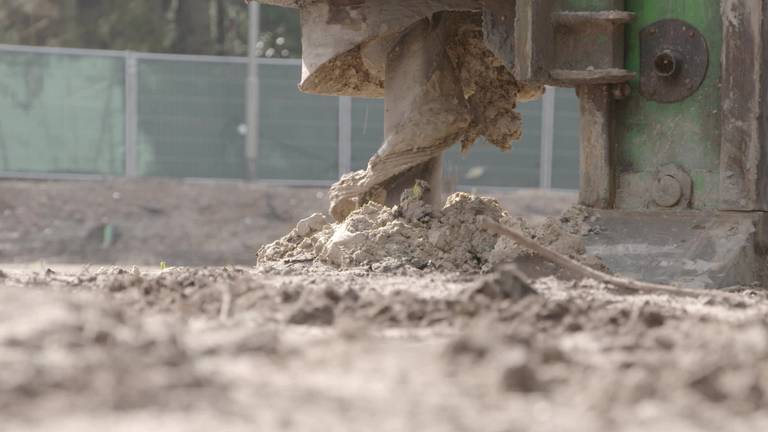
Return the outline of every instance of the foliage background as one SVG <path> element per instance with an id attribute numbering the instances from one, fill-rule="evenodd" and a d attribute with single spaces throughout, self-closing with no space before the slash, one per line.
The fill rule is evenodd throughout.
<path id="1" fill-rule="evenodd" d="M 243 55 L 247 54 L 248 20 L 247 6 L 241 0 L 0 0 L 0 43 L 156 52 L 219 55 Z M 260 55 L 267 57 L 300 57 L 300 29 L 297 13 L 293 10 L 262 5 L 260 41 L 257 45 Z"/>

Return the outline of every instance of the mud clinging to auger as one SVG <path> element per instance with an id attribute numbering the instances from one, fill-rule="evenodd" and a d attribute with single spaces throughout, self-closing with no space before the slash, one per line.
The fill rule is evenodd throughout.
<path id="1" fill-rule="evenodd" d="M 343 221 L 352 211 L 371 201 L 392 206 L 396 204 L 402 191 L 418 179 L 427 180 L 434 186 L 428 199 L 435 206 L 441 204 L 441 154 L 449 147 L 461 141 L 462 151 L 467 151 L 481 136 L 504 151 L 522 135 L 521 115 L 515 111 L 517 100 L 532 100 L 542 94 L 543 86 L 539 83 L 520 83 L 487 44 L 481 2 L 472 0 L 408 1 L 296 2 L 279 0 L 265 2 L 300 8 L 303 33 L 303 71 L 300 89 L 310 93 L 377 98 L 385 99 L 384 140 L 376 154 L 372 155 L 366 169 L 346 174 L 330 190 L 330 213 L 337 222 Z"/>
<path id="2" fill-rule="evenodd" d="M 427 179 L 434 185 L 432 204 L 439 204 L 441 192 L 439 188 L 442 152 L 460 140 L 464 153 L 481 137 L 505 151 L 522 135 L 522 118 L 515 110 L 517 100 L 522 97 L 530 99 L 541 95 L 542 87 L 538 85 L 526 86 L 518 82 L 512 74 L 486 46 L 483 39 L 482 18 L 480 12 L 440 12 L 414 23 L 378 50 L 386 50 L 383 71 L 383 90 L 385 105 L 384 141 L 377 153 L 371 158 L 366 169 L 348 174 L 331 187 L 330 214 L 338 221 L 344 220 L 352 211 L 370 201 L 393 205 L 404 188 L 417 179 Z"/>

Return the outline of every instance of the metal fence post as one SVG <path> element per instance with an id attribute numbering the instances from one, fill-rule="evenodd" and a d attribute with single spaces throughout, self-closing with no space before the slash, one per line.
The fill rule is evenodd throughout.
<path id="1" fill-rule="evenodd" d="M 247 159 L 248 171 L 248 175 L 250 179 L 256 179 L 257 175 L 257 165 L 259 146 L 259 134 L 260 130 L 259 119 L 259 100 L 260 96 L 259 87 L 259 79 L 258 74 L 259 64 L 257 52 L 257 45 L 259 40 L 260 28 L 260 3 L 253 1 L 249 3 L 249 30 L 247 94 L 246 105 L 246 121 L 247 129 L 245 154 Z"/>
<path id="2" fill-rule="evenodd" d="M 124 59 L 125 63 L 125 85 L 124 89 L 125 93 L 125 143 L 124 147 L 125 175 L 131 177 L 138 175 L 137 156 L 138 124 L 138 62 L 136 54 L 131 52 L 127 52 Z"/>
<path id="3" fill-rule="evenodd" d="M 543 189 L 552 189 L 553 169 L 554 123 L 556 87 L 547 86 L 543 96 L 542 105 L 541 149 L 540 155 L 539 186 Z"/>
<path id="4" fill-rule="evenodd" d="M 340 96 L 339 101 L 338 126 L 338 163 L 339 177 L 351 171 L 351 166 L 352 152 L 351 148 L 352 142 L 352 122 L 351 118 L 352 110 L 352 101 L 350 96 Z"/>

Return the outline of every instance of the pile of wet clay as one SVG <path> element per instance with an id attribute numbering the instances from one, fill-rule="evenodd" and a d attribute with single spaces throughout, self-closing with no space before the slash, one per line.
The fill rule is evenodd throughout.
<path id="1" fill-rule="evenodd" d="M 429 186 L 420 181 L 411 189 L 405 191 L 399 204 L 391 208 L 371 201 L 354 211 L 342 223 L 329 223 L 323 214 L 315 214 L 303 220 L 285 237 L 261 248 L 257 256 L 257 263 L 322 263 L 342 268 L 367 267 L 375 271 L 388 271 L 406 266 L 424 269 L 468 272 L 486 270 L 497 263 L 512 261 L 521 254 L 528 253 L 509 240 L 481 228 L 481 217 L 486 217 L 524 233 L 571 256 L 583 254 L 582 227 L 586 215 L 572 209 L 569 216 L 550 221 L 537 228 L 530 228 L 522 218 L 512 218 L 494 198 L 476 196 L 461 192 L 450 195 L 442 209 L 435 209 L 421 199 Z"/>

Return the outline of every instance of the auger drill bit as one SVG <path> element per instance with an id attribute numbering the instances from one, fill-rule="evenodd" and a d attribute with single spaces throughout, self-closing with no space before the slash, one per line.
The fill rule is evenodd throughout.
<path id="1" fill-rule="evenodd" d="M 370 201 L 391 205 L 399 201 L 401 193 L 418 179 L 427 181 L 432 188 L 424 198 L 436 207 L 442 199 L 442 152 L 455 143 L 461 142 L 464 152 L 481 136 L 502 149 L 507 149 L 521 134 L 521 117 L 514 109 L 518 100 L 538 97 L 542 90 L 540 84 L 527 86 L 517 82 L 508 69 L 489 47 L 483 32 L 482 2 L 474 0 L 323 0 L 315 1 L 269 0 L 265 2 L 300 8 L 303 33 L 303 69 L 300 90 L 310 93 L 385 98 L 384 141 L 365 169 L 344 175 L 330 190 L 330 211 L 335 220 L 342 221 L 351 212 Z"/>
<path id="2" fill-rule="evenodd" d="M 469 108 L 464 96 L 459 78 L 446 52 L 446 40 L 448 33 L 445 17 L 436 16 L 435 19 L 422 19 L 407 29 L 386 55 L 385 90 L 384 142 L 378 151 L 370 160 L 366 170 L 351 173 L 345 176 L 331 188 L 331 214 L 337 220 L 342 220 L 359 205 L 371 200 L 391 205 L 398 201 L 403 190 L 412 186 L 416 178 L 428 181 L 432 188 L 426 199 L 437 205 L 441 198 L 440 190 L 442 167 L 441 163 L 442 151 L 460 139 L 470 122 Z"/>

